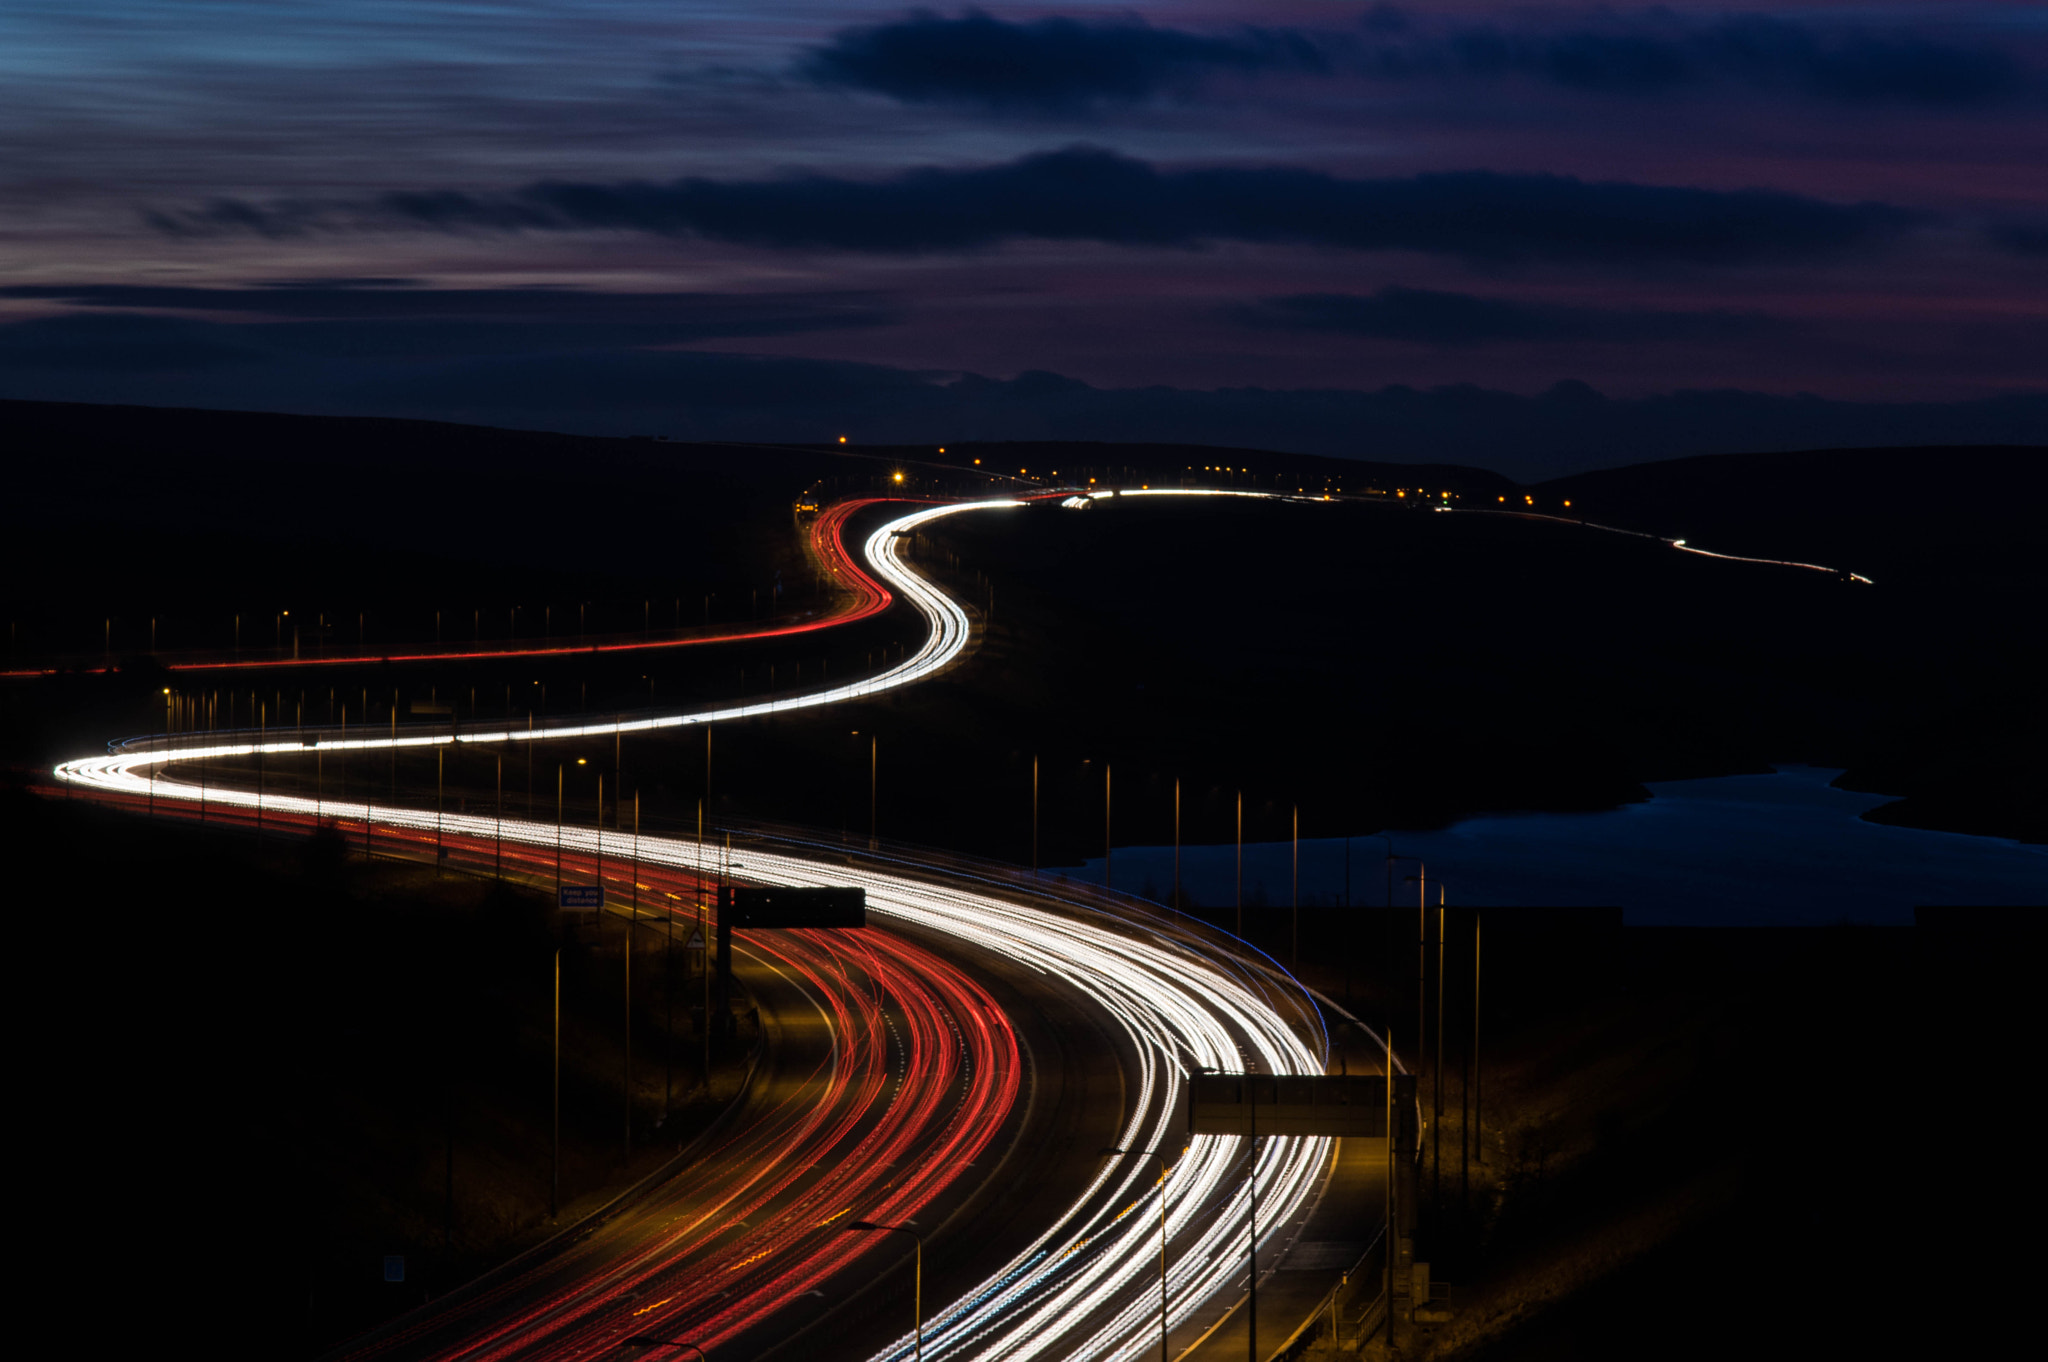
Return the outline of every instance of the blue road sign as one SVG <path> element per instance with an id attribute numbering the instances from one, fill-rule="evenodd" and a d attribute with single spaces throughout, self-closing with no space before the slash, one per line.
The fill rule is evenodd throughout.
<path id="1" fill-rule="evenodd" d="M 558 906 L 562 911 L 583 912 L 597 912 L 603 909 L 605 900 L 602 886 L 565 886 L 558 889 Z"/>
<path id="2" fill-rule="evenodd" d="M 405 1259 L 403 1255 L 385 1255 L 383 1261 L 383 1281 L 391 1283 L 402 1283 L 405 1279 Z"/>

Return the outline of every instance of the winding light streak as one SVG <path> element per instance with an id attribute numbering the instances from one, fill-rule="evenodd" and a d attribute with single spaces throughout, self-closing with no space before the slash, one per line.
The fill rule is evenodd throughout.
<path id="1" fill-rule="evenodd" d="M 1684 538 L 1673 538 L 1614 526 L 1531 511 L 1501 510 L 1496 509 L 1437 507 L 1438 511 L 1498 515 L 1563 524 L 1662 543 L 1678 551 L 1714 559 L 1793 568 L 1823 573 L 1867 585 L 1874 585 L 1873 580 L 1862 574 L 1812 563 L 1720 553 L 1690 546 Z"/>
<path id="2" fill-rule="evenodd" d="M 1845 577 L 1850 580 L 1864 584 L 1875 584 L 1871 579 L 1864 575 L 1820 565 L 1790 560 L 1781 560 L 1716 552 L 1689 546 L 1684 538 L 1675 538 L 1667 541 L 1672 548 L 1688 553 L 1715 559 L 1797 568 Z"/>
<path id="3" fill-rule="evenodd" d="M 147 793 L 147 781 L 139 788 L 123 779 L 137 769 L 167 762 L 288 753 L 378 751 L 463 744 L 541 741 L 666 730 L 815 708 L 884 692 L 934 676 L 960 657 L 969 640 L 971 623 L 963 608 L 910 569 L 900 556 L 895 541 L 931 521 L 962 512 L 1020 507 L 1024 502 L 1006 499 L 938 505 L 898 518 L 871 533 L 863 552 L 876 573 L 924 616 L 930 629 L 922 646 L 907 659 L 874 676 L 818 690 L 705 711 L 577 723 L 552 722 L 530 729 L 504 724 L 483 724 L 455 731 L 357 737 L 224 742 L 182 736 L 131 738 L 112 745 L 110 755 L 64 763 L 55 769 L 56 777 L 112 792 Z M 186 797 L 254 807 L 254 795 L 212 787 Z M 265 798 L 264 809 L 291 807 Z"/>
<path id="4" fill-rule="evenodd" d="M 766 884 L 863 886 L 871 913 L 1004 955 L 1107 1013 L 1137 1058 L 1137 1082 L 1116 1143 L 1127 1150 L 1170 1148 L 1176 1141 L 1175 1108 L 1196 1068 L 1306 1074 L 1323 1072 L 1322 1058 L 1254 988 L 1189 947 L 985 891 L 940 886 L 902 875 L 754 848 L 747 853 L 746 878 Z M 1150 1158 L 1136 1153 L 1105 1164 L 1053 1224 L 982 1284 L 930 1318 L 923 1348 L 932 1358 L 1031 1359 L 1047 1356 L 1134 1359 L 1156 1346 L 1156 1198 L 1164 1197 L 1173 1262 L 1169 1275 L 1172 1319 L 1179 1323 L 1231 1285 L 1245 1269 L 1247 1143 L 1239 1137 L 1194 1136 L 1162 1185 L 1154 1182 Z M 965 649 L 970 623 L 962 608 L 911 570 L 897 552 L 897 538 L 946 515 L 1025 504 L 1001 499 L 930 507 L 896 519 L 871 534 L 863 551 L 876 573 L 925 616 L 930 634 L 914 656 L 874 677 L 802 694 L 704 712 L 521 729 L 487 726 L 456 732 L 252 742 L 179 737 L 111 743 L 109 755 L 63 763 L 57 777 L 109 795 L 173 799 L 295 816 L 371 821 L 411 832 L 540 848 L 682 871 L 702 860 L 696 843 L 606 830 L 208 787 L 159 776 L 156 767 L 181 760 L 555 739 L 659 730 L 811 708 L 890 690 L 932 676 Z M 1266 1241 L 1306 1203 L 1330 1163 L 1330 1140 L 1268 1136 L 1251 1153 L 1258 1189 L 1258 1238 Z M 862 1216 L 886 1222 L 909 1215 L 919 1204 L 908 1183 L 862 1206 Z M 913 1350 L 907 1335 L 875 1359 L 898 1362 Z M 817 1276 L 794 1269 L 782 1282 L 797 1293 Z M 1270 493 L 1218 491 L 1203 494 L 1313 500 Z M 560 1357 L 597 1355 L 582 1347 L 564 1347 Z"/>

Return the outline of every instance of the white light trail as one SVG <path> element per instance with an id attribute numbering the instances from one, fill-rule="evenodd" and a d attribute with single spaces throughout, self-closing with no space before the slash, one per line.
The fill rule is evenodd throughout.
<path id="1" fill-rule="evenodd" d="M 929 629 L 923 645 L 909 658 L 874 676 L 823 689 L 713 710 L 594 722 L 552 723 L 530 729 L 486 724 L 453 732 L 378 735 L 366 728 L 364 737 L 217 742 L 183 737 L 132 739 L 107 756 L 65 763 L 54 770 L 58 778 L 133 793 L 148 791 L 118 782 L 118 774 L 161 763 L 287 753 L 368 751 L 464 744 L 543 741 L 681 728 L 814 708 L 883 692 L 932 677 L 959 657 L 969 641 L 970 621 L 962 608 L 906 566 L 894 541 L 933 520 L 967 511 L 1015 508 L 1027 504 L 1016 500 L 987 500 L 930 507 L 887 523 L 869 536 L 863 548 L 871 567 L 923 615 Z M 206 789 L 184 797 L 254 806 L 229 790 Z M 264 808 L 288 806 L 266 800 Z"/>
<path id="2" fill-rule="evenodd" d="M 1841 576 L 1863 584 L 1875 584 L 1867 576 L 1821 565 L 1791 560 L 1781 560 L 1723 553 L 1691 547 L 1683 537 L 1667 541 L 1671 547 L 1683 552 L 1716 559 L 1795 568 Z"/>
<path id="3" fill-rule="evenodd" d="M 1679 551 L 1713 559 L 1801 569 L 1841 577 L 1861 584 L 1874 585 L 1873 580 L 1862 574 L 1812 563 L 1736 555 L 1700 549 L 1689 545 L 1685 538 L 1670 538 L 1650 533 L 1528 510 L 1476 508 L 1467 509 L 1438 506 L 1439 511 L 1459 511 L 1466 514 L 1504 515 L 1522 519 L 1545 521 L 1657 542 Z"/>
<path id="4" fill-rule="evenodd" d="M 1023 1362 L 1043 1356 L 1134 1359 L 1157 1345 L 1157 1198 L 1164 1195 L 1175 1261 L 1169 1273 L 1172 1320 L 1183 1322 L 1246 1270 L 1245 1140 L 1201 1135 L 1191 1140 L 1162 1187 L 1143 1152 L 1106 1163 L 1079 1198 L 1011 1262 L 927 1323 L 924 1347 L 929 1357 Z M 1105 1012 L 1124 1033 L 1138 1058 L 1137 1082 L 1117 1147 L 1137 1152 L 1180 1146 L 1173 1113 L 1194 1068 L 1286 1074 L 1322 1073 L 1323 1062 L 1266 1000 L 1194 952 L 986 893 L 936 886 L 903 876 L 755 849 L 747 853 L 746 878 L 766 884 L 862 886 L 871 911 L 1016 960 Z M 156 767 L 178 761 L 319 751 L 351 751 L 572 738 L 673 728 L 811 708 L 887 691 L 931 676 L 960 656 L 968 640 L 969 619 L 958 605 L 910 569 L 897 554 L 896 538 L 947 514 L 1024 505 L 1003 500 L 935 506 L 892 521 L 870 535 L 863 550 L 874 571 L 926 618 L 929 636 L 913 657 L 871 678 L 798 695 L 703 712 L 523 729 L 490 726 L 453 733 L 225 742 L 201 737 L 131 741 L 102 756 L 62 764 L 58 778 L 106 792 L 267 810 L 543 846 L 692 868 L 702 863 L 696 843 L 585 828 L 210 787 L 159 775 Z M 1269 1136 L 1256 1153 L 1258 1235 L 1263 1243 L 1307 1202 L 1330 1162 L 1330 1140 Z M 874 1362 L 898 1362 L 913 1350 L 907 1335 Z M 1276 497 L 1271 493 L 1220 491 L 1192 494 Z M 1191 494 L 1159 488 L 1148 495 Z"/>

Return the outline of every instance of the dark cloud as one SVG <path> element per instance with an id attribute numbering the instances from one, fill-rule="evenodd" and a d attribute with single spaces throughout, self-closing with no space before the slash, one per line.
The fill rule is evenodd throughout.
<path id="1" fill-rule="evenodd" d="M 72 394 L 79 400 L 110 400 L 124 379 L 157 374 L 173 384 L 148 400 L 208 400 L 234 406 L 292 401 L 332 402 L 337 391 L 361 387 L 426 392 L 438 384 L 460 392 L 458 376 L 480 367 L 501 375 L 529 360 L 551 377 L 518 379 L 559 404 L 568 374 L 583 374 L 575 390 L 597 392 L 606 366 L 643 374 L 645 352 L 717 339 L 730 340 L 880 326 L 899 320 L 896 310 L 880 295 L 603 293 L 547 289 L 423 289 L 316 280 L 275 287 L 223 288 L 119 285 L 19 285 L 0 288 L 0 298 L 66 304 L 95 311 L 34 318 L 0 327 L 0 372 L 74 375 L 89 386 Z M 515 390 L 493 399 L 507 411 L 529 407 Z M 232 322 L 153 314 L 164 312 L 233 317 Z"/>
<path id="2" fill-rule="evenodd" d="M 1136 103 L 1210 74 L 1329 70 L 1326 44 L 1316 35 L 1298 31 L 1244 28 L 1222 35 L 1202 35 L 1153 27 L 1137 17 L 1094 22 L 1058 17 L 1011 23 L 971 9 L 954 19 L 921 10 L 898 22 L 846 29 L 802 59 L 799 70 L 818 84 L 874 91 L 905 102 L 977 105 L 1000 111 L 1070 113 L 1100 103 Z"/>
<path id="3" fill-rule="evenodd" d="M 1401 10 L 1382 5 L 1351 30 L 1246 28 L 1210 35 L 1154 27 L 1139 19 L 1004 21 L 971 9 L 952 19 L 922 10 L 899 22 L 846 29 L 798 63 L 800 71 L 818 84 L 867 90 L 910 103 L 948 103 L 1007 113 L 1071 114 L 1104 104 L 1128 104 L 1170 93 L 1194 96 L 1213 75 L 1342 74 L 1372 80 L 1520 80 L 1602 95 L 1644 96 L 1691 89 L 1730 87 L 1846 103 L 1959 107 L 2000 104 L 2041 88 L 2041 78 L 2005 49 L 1945 42 L 1919 33 L 1800 22 L 1752 14 L 1698 20 L 1659 9 L 1633 13 L 1597 12 L 1574 20 L 1534 14 L 1511 24 L 1418 20 Z"/>
<path id="4" fill-rule="evenodd" d="M 1733 341 L 1787 329 L 1785 322 L 1757 313 L 1594 308 L 1518 301 L 1460 293 L 1391 286 L 1369 295 L 1322 293 L 1277 297 L 1230 310 L 1231 318 L 1246 325 L 1454 347 L 1507 343 L 1631 343 L 1676 341 Z"/>
<path id="5" fill-rule="evenodd" d="M 0 286 L 0 298 L 56 302 L 82 307 L 256 315 L 279 319 L 528 321 L 553 325 L 604 323 L 640 326 L 669 342 L 714 337 L 760 336 L 878 326 L 901 319 L 892 299 L 872 292 L 773 293 L 738 295 L 703 293 L 604 292 L 564 288 L 447 289 L 410 287 L 405 280 L 346 279 L 269 282 L 242 288 L 141 285 L 68 284 Z"/>
<path id="6" fill-rule="evenodd" d="M 420 284 L 416 278 L 397 276 L 332 276 L 295 279 L 257 281 L 250 287 L 293 290 L 341 291 L 350 290 L 388 290 L 412 288 Z"/>
<path id="7" fill-rule="evenodd" d="M 1874 32 L 1861 27 L 1835 29 L 1761 15 L 1735 15 L 1700 22 L 1657 9 L 1639 14 L 1599 14 L 1583 24 L 1553 28 L 1476 25 L 1456 28 L 1440 37 L 1385 48 L 1377 56 L 1386 75 L 1447 73 L 1482 78 L 1521 77 L 1591 93 L 1643 95 L 1696 87 L 1727 85 L 1856 104 L 1892 103 L 1952 107 L 1999 104 L 2041 87 L 2039 79 L 2009 52 L 1987 46 L 1961 46 L 1909 32 Z"/>
<path id="8" fill-rule="evenodd" d="M 1862 403 L 1734 391 L 1680 393 L 1614 400 L 1578 382 L 1527 397 L 1468 385 L 1431 389 L 1104 388 L 1044 371 L 1007 379 L 923 373 L 873 364 L 670 350 L 582 348 L 466 350 L 416 323 L 407 334 L 432 341 L 401 352 L 376 330 L 398 323 L 228 323 L 109 313 L 0 324 L 0 397 L 421 417 L 608 434 L 648 432 L 703 439 L 822 440 L 844 432 L 876 442 L 1031 439 L 1164 441 L 1266 448 L 1343 456 L 1471 463 L 1526 478 L 1689 453 L 1928 444 L 2048 444 L 2048 396 L 2038 394 L 1953 403 Z M 521 328 L 479 327 L 470 338 L 507 334 Z"/>
<path id="9" fill-rule="evenodd" d="M 252 234 L 276 241 L 305 236 L 319 222 L 324 211 L 323 205 L 303 200 L 280 200 L 260 206 L 241 199 L 215 198 L 198 207 L 170 212 L 143 210 L 143 219 L 150 227 L 171 237 L 192 238 L 231 234 Z"/>
<path id="10" fill-rule="evenodd" d="M 1992 242 L 2001 249 L 2020 255 L 2032 257 L 2048 257 L 2048 221 L 2040 222 L 2009 222 L 1992 227 L 1987 234 Z"/>
<path id="11" fill-rule="evenodd" d="M 1478 261 L 1679 262 L 1722 264 L 1835 255 L 1890 238 L 1920 220 L 1909 210 L 1877 203 L 1840 204 L 1766 189 L 1726 191 L 1472 171 L 1383 179 L 1346 179 L 1315 171 L 1283 167 L 1165 170 L 1104 150 L 1077 146 L 982 168 L 913 170 L 875 181 L 808 174 L 748 182 L 692 178 L 668 182 L 539 183 L 505 195 L 391 194 L 348 214 L 325 210 L 299 217 L 299 229 L 350 230 L 373 224 L 445 231 L 612 230 L 699 237 L 760 247 L 903 253 L 973 250 L 1017 239 L 1082 240 L 1129 246 L 1191 246 L 1221 240 L 1444 254 Z M 264 206 L 224 218 L 204 208 L 205 221 L 271 221 L 295 209 Z"/>

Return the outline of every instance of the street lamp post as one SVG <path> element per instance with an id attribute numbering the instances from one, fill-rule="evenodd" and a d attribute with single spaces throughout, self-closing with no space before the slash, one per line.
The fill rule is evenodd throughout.
<path id="1" fill-rule="evenodd" d="M 1248 1205 L 1247 1216 L 1249 1271 L 1247 1303 L 1248 1362 L 1258 1362 L 1257 1339 L 1257 1295 L 1258 1279 L 1257 1256 L 1257 1174 L 1258 1140 L 1256 1126 L 1256 1071 L 1248 1071 L 1245 1081 L 1248 1119 L 1247 1158 L 1248 1163 L 1247 1180 Z"/>
<path id="2" fill-rule="evenodd" d="M 552 1063 L 551 1072 L 552 1100 L 551 1177 L 550 1220 L 551 1224 L 559 1215 L 560 1167 L 560 1044 L 561 954 L 559 944 L 554 951 L 552 998 Z"/>
<path id="3" fill-rule="evenodd" d="M 1387 1150 L 1383 1202 L 1387 1241 L 1384 1263 L 1385 1273 L 1383 1290 L 1387 1301 L 1391 1303 L 1396 1238 L 1398 1233 L 1395 1221 L 1396 1205 L 1394 1099 L 1394 1058 L 1391 1041 L 1391 1022 L 1383 1036 L 1375 1037 L 1368 1025 L 1354 1018 L 1345 1017 L 1337 1020 L 1331 1027 L 1333 1039 L 1336 1032 L 1346 1026 L 1355 1027 L 1363 1032 L 1369 1040 L 1378 1040 L 1383 1048 Z"/>
<path id="4" fill-rule="evenodd" d="M 1391 1023 L 1391 1001 L 1394 989 L 1393 923 L 1392 902 L 1395 863 L 1399 859 L 1393 849 L 1391 837 L 1384 834 L 1376 834 L 1386 847 L 1384 906 L 1386 910 L 1386 928 L 1387 980 L 1389 1000 L 1388 1009 L 1389 1022 Z"/>
<path id="5" fill-rule="evenodd" d="M 676 1340 L 660 1338 L 649 1335 L 634 1335 L 623 1341 L 621 1347 L 638 1348 L 671 1347 L 679 1350 L 687 1349 L 695 1353 L 700 1362 L 708 1362 L 708 1356 L 700 1346 L 693 1343 Z"/>
<path id="6" fill-rule="evenodd" d="M 1156 1161 L 1160 1171 L 1160 1334 L 1161 1362 L 1170 1362 L 1169 1341 L 1168 1250 L 1168 1217 L 1166 1181 L 1171 1172 L 1166 1151 L 1155 1150 L 1134 1151 L 1112 1147 L 1102 1150 L 1105 1155 L 1119 1157 L 1134 1154 Z"/>
<path id="7" fill-rule="evenodd" d="M 1243 917 L 1243 823 L 1242 790 L 1236 793 L 1236 882 L 1235 895 L 1236 935 L 1242 939 L 1244 930 Z"/>
<path id="8" fill-rule="evenodd" d="M 886 1225 L 864 1220 L 853 1222 L 844 1228 L 846 1232 L 894 1232 L 909 1235 L 915 1241 L 913 1306 L 914 1310 L 914 1362 L 921 1362 L 921 1326 L 922 1236 L 916 1230 L 900 1225 Z"/>
<path id="9" fill-rule="evenodd" d="M 1177 776 L 1174 783 L 1174 845 L 1173 882 L 1171 904 L 1177 916 L 1180 910 L 1180 852 L 1181 830 L 1181 779 Z"/>
<path id="10" fill-rule="evenodd" d="M 622 1085 L 624 1104 L 624 1123 L 623 1148 L 626 1157 L 630 1159 L 632 1106 L 632 948 L 637 920 L 637 889 L 625 923 L 623 952 L 624 1054 Z M 602 806 L 597 834 L 601 845 L 602 831 Z M 636 811 L 635 860 L 637 866 L 637 815 Z"/>
<path id="11" fill-rule="evenodd" d="M 696 917 L 696 939 L 702 955 L 703 1023 L 701 1030 L 703 1087 L 708 1100 L 711 1081 L 711 1051 L 710 1032 L 712 999 L 710 977 L 711 951 L 704 886 L 705 880 L 704 837 L 705 801 L 700 799 L 697 817 L 697 848 L 695 881 Z"/>
<path id="12" fill-rule="evenodd" d="M 1299 903 L 1299 813 L 1298 804 L 1292 808 L 1291 911 L 1290 966 L 1298 969 Z"/>
<path id="13" fill-rule="evenodd" d="M 626 1038 L 626 1145 L 629 1152 L 632 1103 L 631 1066 L 631 1032 L 632 1010 L 631 979 L 631 946 L 638 919 L 637 897 L 638 893 L 640 817 L 639 792 L 636 788 L 633 804 L 635 818 L 633 832 L 630 900 L 627 932 L 625 1033 Z"/>
<path id="14" fill-rule="evenodd" d="M 1113 845 L 1111 816 L 1112 804 L 1112 781 L 1113 771 L 1112 764 L 1105 760 L 1105 802 L 1104 806 L 1105 818 L 1105 889 L 1113 889 L 1112 863 Z"/>
<path id="15" fill-rule="evenodd" d="M 1443 1079 L 1444 1071 L 1445 1030 L 1444 1023 L 1445 921 L 1446 914 L 1444 884 L 1439 880 L 1439 911 L 1437 917 L 1437 970 L 1436 993 L 1437 1013 L 1435 1069 L 1433 1084 L 1433 1103 L 1435 1127 L 1432 1133 L 1432 1203 L 1440 1208 L 1442 1179 L 1441 1154 L 1441 1129 L 1444 1111 Z"/>
<path id="16" fill-rule="evenodd" d="M 1403 883 L 1412 883 L 1418 885 L 1417 1006 L 1416 1053 L 1418 1072 L 1426 1057 L 1427 959 L 1426 865 L 1418 860 L 1418 875 L 1403 877 Z"/>
<path id="17" fill-rule="evenodd" d="M 1466 1088 L 1470 1095 L 1470 1110 L 1465 1116 L 1465 1128 L 1471 1133 L 1465 1145 L 1466 1152 L 1461 1175 L 1461 1198 L 1469 1208 L 1469 1164 L 1475 1157 L 1483 1165 L 1484 1159 L 1481 1111 L 1482 1083 L 1480 1065 L 1481 1014 L 1481 915 L 1475 908 L 1473 939 L 1473 996 L 1472 1029 Z"/>

